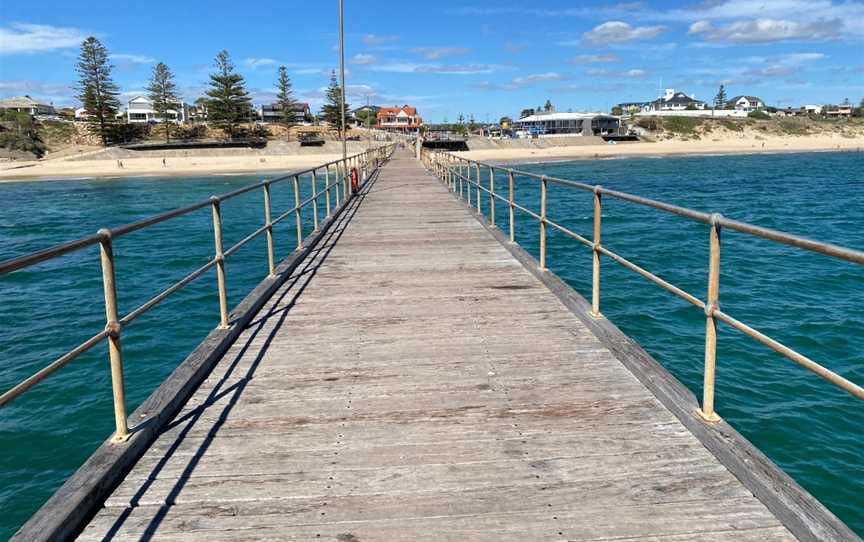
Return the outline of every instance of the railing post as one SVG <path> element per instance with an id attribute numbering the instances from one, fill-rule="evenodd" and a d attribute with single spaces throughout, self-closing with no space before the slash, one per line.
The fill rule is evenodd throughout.
<path id="1" fill-rule="evenodd" d="M 481 200 L 481 186 L 482 180 L 480 166 L 479 161 L 476 165 L 476 203 L 477 213 L 480 214 L 482 213 Z"/>
<path id="2" fill-rule="evenodd" d="M 512 170 L 508 170 L 508 188 L 509 196 L 508 194 L 509 208 L 509 239 L 510 243 L 515 243 L 515 225 L 514 192 L 514 176 Z"/>
<path id="3" fill-rule="evenodd" d="M 711 214 L 710 223 L 710 246 L 707 302 L 705 307 L 706 321 L 705 344 L 705 359 L 702 408 L 697 412 L 704 421 L 712 423 L 721 420 L 714 410 L 714 393 L 715 383 L 717 324 L 714 312 L 718 309 L 719 289 L 720 255 L 721 214 Z"/>
<path id="4" fill-rule="evenodd" d="M 211 196 L 210 200 L 211 202 L 214 236 L 215 257 L 216 263 L 218 293 L 220 309 L 220 323 L 219 328 L 224 329 L 228 327 L 228 313 L 227 302 L 226 279 L 222 237 L 222 228 L 220 199 L 216 196 Z"/>
<path id="5" fill-rule="evenodd" d="M 471 193 L 472 195 L 471 176 L 471 166 L 470 162 L 466 162 L 466 181 L 467 203 L 470 208 L 472 204 L 472 198 Z"/>
<path id="6" fill-rule="evenodd" d="M 494 172 L 494 168 L 490 166 L 489 169 L 489 180 L 490 192 L 489 196 L 490 208 L 490 220 L 491 226 L 495 227 L 496 223 L 495 210 L 495 201 Z"/>
<path id="7" fill-rule="evenodd" d="M 106 315 L 106 328 L 109 333 L 108 341 L 112 386 L 115 420 L 115 433 L 111 441 L 118 442 L 125 441 L 129 435 L 126 412 L 123 363 L 120 334 L 121 330 L 117 306 L 112 237 L 111 231 L 107 229 L 101 229 L 98 233 L 100 237 L 100 252 Z"/>
<path id="8" fill-rule="evenodd" d="M 296 174 L 293 178 L 295 201 L 295 219 L 296 225 L 297 247 L 298 251 L 302 246 L 303 235 L 302 228 L 302 219 L 300 205 L 301 200 L 300 195 L 300 189 L 299 176 Z"/>
<path id="9" fill-rule="evenodd" d="M 459 167 L 459 192 L 460 200 L 464 199 L 464 175 L 462 169 L 463 164 L 460 160 Z"/>
<path id="10" fill-rule="evenodd" d="M 272 211 L 270 187 L 270 182 L 266 180 L 263 184 L 265 219 L 267 246 L 268 266 L 269 274 L 272 278 L 275 274 L 274 241 L 273 237 L 272 216 Z"/>
<path id="11" fill-rule="evenodd" d="M 314 227 L 314 231 L 318 232 L 319 226 L 318 220 L 317 187 L 317 175 L 315 170 L 313 169 L 311 174 L 312 194 L 313 221 Z"/>
<path id="12" fill-rule="evenodd" d="M 546 270 L 546 219 L 547 197 L 547 180 L 546 176 L 541 176 L 541 208 L 540 231 L 540 270 Z"/>
<path id="13" fill-rule="evenodd" d="M 599 185 L 594 187 L 594 208 L 592 258 L 592 308 L 591 315 L 596 319 L 601 318 L 600 309 L 600 257 L 601 235 L 601 219 L 602 215 L 601 194 L 601 188 Z"/>
<path id="14" fill-rule="evenodd" d="M 330 187 L 330 178 L 329 171 L 330 167 L 329 164 L 325 167 L 325 195 L 326 215 L 328 218 L 331 217 L 331 210 Z"/>
<path id="15" fill-rule="evenodd" d="M 340 186 L 341 182 L 339 160 L 334 165 L 334 173 L 335 179 L 334 183 L 335 197 L 335 203 L 337 209 L 340 205 Z"/>

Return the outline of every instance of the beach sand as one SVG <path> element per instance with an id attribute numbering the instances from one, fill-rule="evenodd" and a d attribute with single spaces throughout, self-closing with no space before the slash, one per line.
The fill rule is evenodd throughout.
<path id="1" fill-rule="evenodd" d="M 509 148 L 476 150 L 457 153 L 461 156 L 476 160 L 500 163 L 619 157 L 724 154 L 803 152 L 828 151 L 864 151 L 864 136 L 852 138 L 835 135 L 814 135 L 812 136 L 762 136 L 761 139 L 737 137 L 728 137 L 687 141 L 679 140 L 669 140 L 654 142 L 642 142 L 542 148 Z"/>
<path id="2" fill-rule="evenodd" d="M 273 176 L 280 172 L 296 171 L 340 159 L 341 153 L 287 154 L 251 155 L 209 156 L 184 156 L 168 157 L 164 166 L 161 157 L 123 158 L 121 169 L 115 159 L 72 159 L 65 157 L 28 162 L 7 162 L 0 164 L 0 183 L 9 181 L 131 176 L 196 176 L 249 173 Z M 522 147 L 503 148 L 468 151 L 458 154 L 472 159 L 498 163 L 645 156 L 763 153 L 825 151 L 864 151 L 864 135 L 852 138 L 834 134 L 804 136 L 724 136 L 691 140 L 674 140 L 536 148 L 526 141 L 521 142 Z"/>
<path id="3" fill-rule="evenodd" d="M 19 180 L 45 180 L 79 178 L 133 176 L 199 176 L 219 174 L 262 173 L 273 175 L 278 172 L 288 172 L 303 169 L 333 161 L 342 158 L 340 154 L 217 156 L 198 156 L 168 157 L 163 167 L 162 158 L 155 157 L 122 159 L 122 168 L 118 166 L 118 161 L 105 159 L 91 160 L 66 160 L 62 159 L 27 162 L 8 162 L 0 165 L 0 183 Z"/>

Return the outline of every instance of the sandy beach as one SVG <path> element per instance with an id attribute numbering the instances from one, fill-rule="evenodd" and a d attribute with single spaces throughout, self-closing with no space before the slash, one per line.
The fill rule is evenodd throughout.
<path id="1" fill-rule="evenodd" d="M 246 173 L 268 175 L 308 168 L 338 159 L 342 154 L 335 152 L 304 154 L 262 154 L 249 152 L 250 154 L 183 156 L 168 156 L 164 165 L 161 157 L 123 158 L 121 168 L 116 159 L 87 159 L 87 156 L 51 158 L 27 162 L 7 162 L 0 164 L 0 182 L 24 180 L 47 180 L 104 177 L 139 176 L 192 176 Z M 834 134 L 804 136 L 715 137 L 711 139 L 687 140 L 676 139 L 653 142 L 635 142 L 538 148 L 527 141 L 521 141 L 522 146 L 466 151 L 459 154 L 473 159 L 500 163 L 556 160 L 651 156 L 827 151 L 864 151 L 864 136 L 851 137 Z"/>
<path id="2" fill-rule="evenodd" d="M 62 159 L 0 164 L 0 182 L 23 180 L 51 180 L 77 178 L 134 176 L 193 176 L 223 174 L 258 173 L 274 174 L 278 172 L 288 172 L 323 164 L 341 158 L 341 154 L 315 154 L 311 155 L 280 155 L 263 157 L 259 155 L 239 156 L 192 156 L 167 158 L 164 166 L 161 158 L 155 157 L 122 159 L 122 169 L 116 160 L 66 160 Z"/>
<path id="3" fill-rule="evenodd" d="M 794 136 L 780 137 L 763 136 L 759 139 L 751 138 L 726 138 L 694 140 L 689 141 L 677 140 L 658 141 L 543 148 L 516 148 L 476 150 L 457 153 L 462 156 L 481 161 L 491 161 L 500 163 L 621 157 L 690 155 L 801 152 L 836 151 L 864 151 L 864 136 L 853 138 L 834 135 Z"/>

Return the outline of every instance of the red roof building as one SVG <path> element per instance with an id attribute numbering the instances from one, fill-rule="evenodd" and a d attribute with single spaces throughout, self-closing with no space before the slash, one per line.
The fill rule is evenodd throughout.
<path id="1" fill-rule="evenodd" d="M 417 132 L 422 124 L 422 119 L 417 113 L 417 109 L 406 104 L 401 107 L 383 107 L 378 111 L 376 128 L 384 130 L 413 133 Z"/>

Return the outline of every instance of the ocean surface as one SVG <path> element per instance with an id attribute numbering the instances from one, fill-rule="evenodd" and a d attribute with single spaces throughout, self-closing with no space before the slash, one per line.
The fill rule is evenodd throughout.
<path id="1" fill-rule="evenodd" d="M 519 169 L 593 183 L 858 249 L 864 247 L 864 153 L 817 153 L 799 154 L 618 159 L 522 165 Z M 864 528 L 864 403 L 721 323 L 718 341 L 716 411 L 862 536 Z M 864 268 L 725 230 L 722 239 L 720 302 L 724 311 L 796 349 L 859 384 L 864 383 L 864 310 Z M 0 412 L 0 539 L 8 538 L 114 430 L 107 351 L 104 344 L 60 370 Z M 134 178 L 0 184 L 0 261 L 190 203 L 260 180 L 256 175 L 189 178 Z M 98 247 L 92 247 L 0 278 L 0 390 L 5 391 L 105 326 Z M 703 313 L 608 259 L 602 260 L 602 312 L 701 397 L 704 338 Z M 215 273 L 210 272 L 124 329 L 123 341 L 129 413 L 158 386 L 219 320 Z M 707 279 L 708 229 L 704 224 L 605 197 L 603 213 L 603 245 L 704 300 Z M 120 313 L 125 314 L 207 261 L 214 253 L 210 212 L 207 208 L 116 240 L 115 249 Z M 591 251 L 549 228 L 547 265 L 584 295 L 590 297 Z M 266 251 L 263 236 L 226 261 L 230 305 L 234 305 L 266 275 Z M 549 218 L 591 238 L 592 194 L 550 185 Z M 262 224 L 263 196 L 258 190 L 222 204 L 226 248 Z M 517 240 L 537 256 L 538 226 L 531 218 L 517 213 Z M 539 195 L 536 181 L 517 177 L 516 202 L 538 211 Z M 276 252 L 283 258 L 294 248 L 293 218 L 276 228 Z M 293 192 L 289 181 L 273 187 L 274 216 L 293 206 Z M 498 206 L 498 224 L 506 227 L 506 207 Z M 310 179 L 303 179 L 304 196 L 311 191 Z M 500 176 L 497 187 L 506 190 L 506 177 Z"/>

